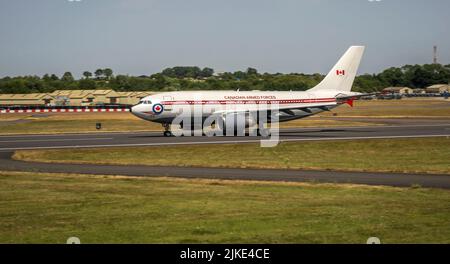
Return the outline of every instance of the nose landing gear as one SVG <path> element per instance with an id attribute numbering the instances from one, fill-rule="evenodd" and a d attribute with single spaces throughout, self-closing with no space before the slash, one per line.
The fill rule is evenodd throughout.
<path id="1" fill-rule="evenodd" d="M 173 133 L 171 131 L 171 125 L 167 123 L 166 123 L 164 124 L 163 125 L 164 129 L 165 129 L 164 133 L 163 133 L 165 137 L 172 137 L 173 135 Z"/>

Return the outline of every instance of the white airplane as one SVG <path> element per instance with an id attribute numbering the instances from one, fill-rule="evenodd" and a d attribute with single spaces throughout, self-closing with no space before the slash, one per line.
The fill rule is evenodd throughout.
<path id="1" fill-rule="evenodd" d="M 258 135 L 267 136 L 271 131 L 264 127 L 266 123 L 283 122 L 311 116 L 324 111 L 328 111 L 338 106 L 346 103 L 353 106 L 353 100 L 365 94 L 350 92 L 364 51 L 364 46 L 351 46 L 323 80 L 315 87 L 306 91 L 196 91 L 164 92 L 155 94 L 144 98 L 136 105 L 131 108 L 131 112 L 138 117 L 153 122 L 161 123 L 165 129 L 164 136 L 173 136 L 171 128 L 175 121 L 179 121 L 180 116 L 184 121 L 179 123 L 183 129 L 188 127 L 192 129 L 199 128 L 199 123 L 201 129 L 211 125 L 220 129 L 224 134 L 228 135 L 230 124 L 233 134 L 241 135 L 245 129 L 253 126 L 257 127 L 256 131 Z M 182 125 L 185 121 L 194 119 L 201 122 L 192 122 L 196 125 Z M 261 113 L 266 114 L 265 118 Z"/>

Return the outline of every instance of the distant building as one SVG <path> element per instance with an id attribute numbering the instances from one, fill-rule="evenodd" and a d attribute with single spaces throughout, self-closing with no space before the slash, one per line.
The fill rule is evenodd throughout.
<path id="1" fill-rule="evenodd" d="M 143 98 L 152 94 L 154 93 L 152 92 L 115 92 L 115 94 L 106 96 L 110 98 L 110 102 L 113 104 L 119 104 L 132 105 L 136 104 Z"/>
<path id="2" fill-rule="evenodd" d="M 45 93 L 23 94 L 0 94 L 0 105 L 5 106 L 48 106 L 52 105 L 59 106 L 89 106 L 109 104 L 133 105 L 138 103 L 143 98 L 154 93 L 152 92 L 139 91 L 137 92 L 118 92 L 108 89 L 101 90 L 57 90 L 49 94 Z"/>
<path id="3" fill-rule="evenodd" d="M 425 94 L 426 93 L 425 89 L 419 88 L 415 88 L 414 90 L 413 88 L 413 93 L 416 94 Z"/>
<path id="4" fill-rule="evenodd" d="M 109 100 L 110 104 L 115 104 L 132 105 L 138 102 L 139 100 L 140 99 L 136 100 L 134 96 L 134 92 L 116 92 L 113 94 L 106 95 Z"/>
<path id="5" fill-rule="evenodd" d="M 136 104 L 138 102 L 145 97 L 149 96 L 153 94 L 154 94 L 154 92 L 142 91 L 138 92 L 134 92 L 134 94 L 132 96 L 137 99 L 137 100 Z"/>
<path id="6" fill-rule="evenodd" d="M 0 105 L 3 106 L 41 106 L 50 105 L 53 103 L 55 98 L 49 94 L 45 93 L 33 93 L 29 94 L 0 94 Z"/>
<path id="7" fill-rule="evenodd" d="M 115 103 L 111 101 L 111 97 L 113 101 L 114 101 L 117 96 L 117 92 L 107 89 L 109 90 L 58 90 L 54 91 L 51 95 L 55 97 L 66 98 L 66 105 L 75 106 L 83 106 L 107 104 Z"/>
<path id="8" fill-rule="evenodd" d="M 75 106 L 86 106 L 93 105 L 95 97 L 94 96 L 90 91 L 91 90 L 57 90 L 50 94 L 57 99 L 55 102 L 56 105 Z"/>
<path id="9" fill-rule="evenodd" d="M 224 76 L 225 71 L 216 71 L 218 72 L 214 72 L 213 75 L 213 76 L 218 77 L 222 76 L 223 74 Z"/>
<path id="10" fill-rule="evenodd" d="M 386 94 L 388 93 L 401 94 L 412 94 L 414 90 L 408 87 L 388 87 L 382 90 L 382 92 Z"/>
<path id="11" fill-rule="evenodd" d="M 115 104 L 132 105 L 137 103 L 144 97 L 153 93 L 151 92 L 117 92 L 110 89 L 104 89 L 102 90 L 58 90 L 52 93 L 53 96 L 57 97 L 66 97 L 68 103 L 65 105 L 78 106 L 100 105 L 105 104 Z"/>
<path id="12" fill-rule="evenodd" d="M 450 92 L 450 85 L 446 84 L 435 84 L 437 85 L 433 85 L 426 88 L 426 93 L 439 93 Z"/>

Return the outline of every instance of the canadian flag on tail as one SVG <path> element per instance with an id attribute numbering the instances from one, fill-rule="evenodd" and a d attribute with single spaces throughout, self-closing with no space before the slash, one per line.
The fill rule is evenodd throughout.
<path id="1" fill-rule="evenodd" d="M 345 74 L 345 70 L 336 70 L 336 74 L 339 76 L 344 76 Z"/>

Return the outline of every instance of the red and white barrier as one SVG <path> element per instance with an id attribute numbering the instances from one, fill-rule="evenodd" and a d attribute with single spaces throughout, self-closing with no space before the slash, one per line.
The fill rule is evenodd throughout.
<path id="1" fill-rule="evenodd" d="M 75 113 L 92 112 L 127 112 L 131 111 L 127 108 L 82 108 L 78 109 L 6 109 L 0 110 L 0 114 L 13 113 L 66 113 L 71 112 Z"/>

